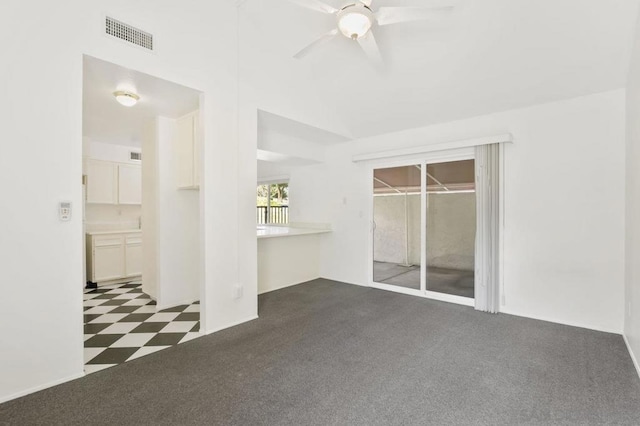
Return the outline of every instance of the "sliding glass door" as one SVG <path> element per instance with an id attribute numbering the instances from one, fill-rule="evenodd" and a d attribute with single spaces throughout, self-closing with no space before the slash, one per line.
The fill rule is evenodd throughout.
<path id="1" fill-rule="evenodd" d="M 373 183 L 373 217 L 374 228 L 373 247 L 373 281 L 379 283 L 417 290 L 421 290 L 421 221 L 422 165 L 416 164 L 401 167 L 383 168 L 374 170 Z"/>
<path id="2" fill-rule="evenodd" d="M 427 168 L 426 238 L 426 291 L 470 298 L 474 297 L 475 243 L 476 225 L 476 212 L 474 159 L 428 164 Z"/>
<path id="3" fill-rule="evenodd" d="M 372 235 L 373 285 L 381 288 L 452 301 L 470 300 L 474 299 L 474 285 L 476 218 L 475 175 L 473 154 L 467 154 L 443 161 L 426 161 L 416 164 L 374 169 L 372 186 L 373 194 L 373 228 Z"/>

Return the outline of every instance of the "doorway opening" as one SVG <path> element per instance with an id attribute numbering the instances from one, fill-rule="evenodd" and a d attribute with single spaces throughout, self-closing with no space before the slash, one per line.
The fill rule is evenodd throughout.
<path id="1" fill-rule="evenodd" d="M 92 373 L 199 337 L 201 326 L 200 300 L 204 300 L 202 278 L 200 224 L 201 195 L 199 190 L 200 162 L 199 155 L 202 137 L 199 115 L 202 92 L 88 56 L 83 57 L 83 238 L 84 250 L 83 311 L 85 373 Z"/>

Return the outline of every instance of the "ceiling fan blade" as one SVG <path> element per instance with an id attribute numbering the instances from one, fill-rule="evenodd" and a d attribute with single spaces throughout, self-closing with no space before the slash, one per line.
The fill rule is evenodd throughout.
<path id="1" fill-rule="evenodd" d="M 369 59 L 376 67 L 381 68 L 383 67 L 383 62 L 381 54 L 373 33 L 370 30 L 366 35 L 357 39 L 359 44 Z"/>
<path id="2" fill-rule="evenodd" d="M 333 14 L 339 10 L 319 0 L 287 0 L 289 1 L 303 7 L 320 12 L 324 13 Z"/>
<path id="3" fill-rule="evenodd" d="M 375 15 L 377 23 L 382 26 L 385 25 L 415 21 L 436 19 L 444 17 L 450 13 L 453 9 L 453 6 L 445 6 L 441 7 L 381 7 Z"/>
<path id="4" fill-rule="evenodd" d="M 318 38 L 298 52 L 293 56 L 296 59 L 300 59 L 304 57 L 309 54 L 312 50 L 329 41 L 335 37 L 339 33 L 337 28 L 326 33 Z"/>

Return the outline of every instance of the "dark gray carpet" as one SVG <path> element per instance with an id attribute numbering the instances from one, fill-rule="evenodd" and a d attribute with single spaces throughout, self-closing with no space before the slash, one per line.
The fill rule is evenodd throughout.
<path id="1" fill-rule="evenodd" d="M 544 424 L 640 424 L 640 382 L 620 336 L 505 315 L 482 314 L 465 307 L 322 280 L 318 280 L 260 296 L 260 319 L 162 351 L 14 401 L 0 405 L 0 423 L 21 425 L 50 424 L 127 424 L 340 425 L 477 424 L 485 425 Z"/>

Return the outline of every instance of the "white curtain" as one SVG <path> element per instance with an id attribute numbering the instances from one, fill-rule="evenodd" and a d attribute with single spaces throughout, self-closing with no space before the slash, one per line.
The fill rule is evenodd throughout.
<path id="1" fill-rule="evenodd" d="M 489 144 L 475 147 L 475 158 L 476 188 L 476 206 L 477 226 L 475 250 L 475 309 L 496 314 L 499 310 L 499 219 L 499 144 Z"/>

